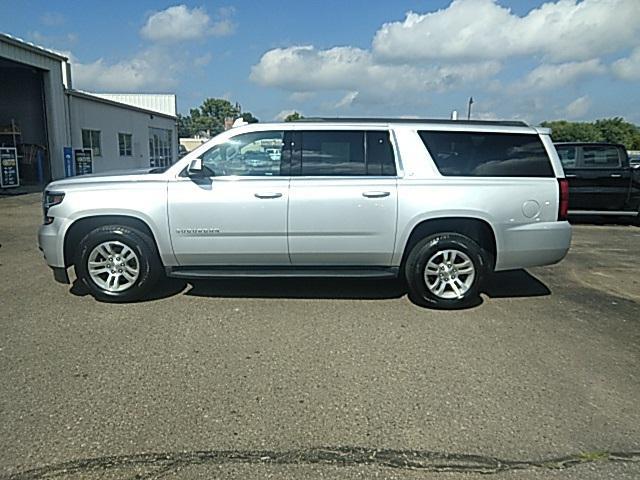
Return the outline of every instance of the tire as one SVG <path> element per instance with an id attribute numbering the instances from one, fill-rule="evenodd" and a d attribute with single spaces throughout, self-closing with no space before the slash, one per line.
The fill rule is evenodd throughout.
<path id="1" fill-rule="evenodd" d="M 490 255 L 473 240 L 465 235 L 451 232 L 432 235 L 421 240 L 412 248 L 407 258 L 404 270 L 411 300 L 420 305 L 440 309 L 455 309 L 464 308 L 478 304 L 480 287 L 489 269 Z"/>
<path id="2" fill-rule="evenodd" d="M 134 228 L 117 225 L 106 225 L 90 231 L 81 241 L 75 264 L 76 275 L 82 283 L 97 300 L 109 302 L 128 302 L 143 299 L 160 277 L 162 268 L 153 239 L 146 234 Z"/>

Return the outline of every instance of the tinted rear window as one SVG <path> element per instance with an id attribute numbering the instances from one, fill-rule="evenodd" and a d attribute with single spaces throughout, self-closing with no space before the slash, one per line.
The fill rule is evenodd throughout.
<path id="1" fill-rule="evenodd" d="M 515 177 L 554 177 L 554 173 L 545 149 L 539 137 L 533 134 L 515 134 L 466 132 L 420 131 L 419 134 L 441 174 L 447 176 Z"/>
<path id="2" fill-rule="evenodd" d="M 618 148 L 610 146 L 582 146 L 582 166 L 586 168 L 606 168 L 617 167 L 620 165 Z"/>
<path id="3" fill-rule="evenodd" d="M 572 146 L 555 146 L 559 157 L 564 168 L 575 168 L 577 160 L 577 151 L 576 147 Z"/>

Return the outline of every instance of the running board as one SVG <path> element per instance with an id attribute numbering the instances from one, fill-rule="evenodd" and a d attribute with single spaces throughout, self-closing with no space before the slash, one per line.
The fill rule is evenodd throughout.
<path id="1" fill-rule="evenodd" d="M 218 267 L 209 266 L 205 267 L 166 267 L 166 275 L 170 277 L 184 279 L 229 278 L 297 278 L 301 277 L 316 278 L 336 277 L 341 278 L 397 278 L 399 273 L 399 267 L 326 267 L 322 268 L 308 267 Z"/>
<path id="2" fill-rule="evenodd" d="M 585 210 L 569 210 L 568 213 L 570 215 L 582 215 L 605 216 L 637 216 L 639 212 L 633 211 L 607 211 Z"/>

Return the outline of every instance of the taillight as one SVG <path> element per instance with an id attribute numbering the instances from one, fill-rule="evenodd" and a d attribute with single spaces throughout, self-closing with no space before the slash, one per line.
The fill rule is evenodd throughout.
<path id="1" fill-rule="evenodd" d="M 559 187 L 559 196 L 558 217 L 558 221 L 567 220 L 568 216 L 569 204 L 569 185 L 567 179 L 558 179 Z"/>

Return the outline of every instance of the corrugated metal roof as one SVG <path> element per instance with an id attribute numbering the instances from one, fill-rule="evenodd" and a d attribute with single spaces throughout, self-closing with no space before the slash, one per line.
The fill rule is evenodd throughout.
<path id="1" fill-rule="evenodd" d="M 155 110 L 153 110 L 128 103 L 112 100 L 101 95 L 74 89 L 67 89 L 66 93 L 73 96 L 107 104 L 121 108 L 126 108 L 139 111 L 144 113 L 176 119 L 176 115 L 169 114 Z"/>
<path id="2" fill-rule="evenodd" d="M 140 108 L 172 116 L 176 116 L 176 94 L 151 94 L 129 93 L 89 93 L 92 95 L 108 100 L 129 105 Z"/>
<path id="3" fill-rule="evenodd" d="M 9 34 L 0 32 L 0 40 L 10 44 L 30 51 L 35 52 L 53 59 L 61 61 L 68 61 L 67 57 L 59 53 L 49 49 L 39 46 L 35 44 Z"/>

